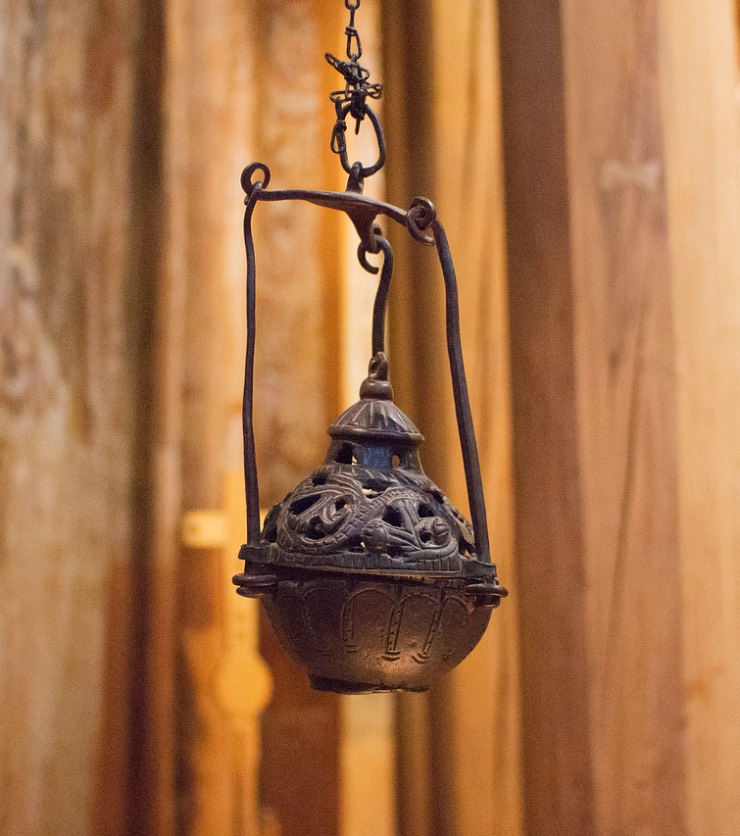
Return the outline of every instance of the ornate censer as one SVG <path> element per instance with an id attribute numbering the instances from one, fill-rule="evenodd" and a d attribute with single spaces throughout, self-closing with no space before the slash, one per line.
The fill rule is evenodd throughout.
<path id="1" fill-rule="evenodd" d="M 407 211 L 362 195 L 364 179 L 378 171 L 385 163 L 385 143 L 380 123 L 367 101 L 381 96 L 381 85 L 369 83 L 369 72 L 358 63 L 363 52 L 354 19 L 361 0 L 344 0 L 350 14 L 347 36 L 347 61 L 325 57 L 345 77 L 345 89 L 331 94 L 337 116 L 330 144 L 350 178 L 344 193 L 298 190 L 268 191 L 270 175 L 266 165 L 253 162 L 242 174 L 246 208 L 244 225 L 247 262 L 247 344 L 243 412 L 248 543 L 239 550 L 246 570 L 233 578 L 240 596 L 261 597 L 283 646 L 308 672 L 313 689 L 351 693 L 393 690 L 422 691 L 461 661 L 475 647 L 506 590 L 500 586 L 490 556 L 485 507 L 461 349 L 456 279 L 445 232 L 430 201 L 416 197 Z M 261 529 L 253 430 L 253 384 L 255 329 L 255 259 L 251 219 L 258 201 L 301 200 L 346 212 L 359 233 L 358 259 L 368 272 L 378 273 L 365 256 L 383 252 L 383 264 L 373 312 L 372 356 L 367 379 L 361 384 L 360 400 L 339 416 L 329 430 L 331 441 L 324 463 L 270 510 Z M 436 247 L 446 288 L 447 346 L 473 526 L 423 472 L 418 449 L 424 437 L 394 402 L 384 342 L 386 300 L 393 270 L 392 249 L 375 222 L 380 214 L 404 226 L 419 243 Z M 377 137 L 379 153 L 375 164 L 350 163 L 345 138 L 347 116 L 355 118 L 357 129 L 367 116 Z"/>

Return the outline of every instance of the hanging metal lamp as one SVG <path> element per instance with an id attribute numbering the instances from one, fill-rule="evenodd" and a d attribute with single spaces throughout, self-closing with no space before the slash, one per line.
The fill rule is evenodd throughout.
<path id="1" fill-rule="evenodd" d="M 364 179 L 380 170 L 387 152 L 380 122 L 367 101 L 381 96 L 381 85 L 369 83 L 369 72 L 358 63 L 363 52 L 354 19 L 361 0 L 344 0 L 349 12 L 346 61 L 325 57 L 345 78 L 345 88 L 330 95 L 337 113 L 331 144 L 349 177 L 345 193 L 301 190 L 268 191 L 270 172 L 262 163 L 253 163 L 241 174 L 246 206 L 244 228 L 247 263 L 247 343 L 243 411 L 244 448 L 248 543 L 239 550 L 246 569 L 234 578 L 239 595 L 262 598 L 274 628 L 286 650 L 307 670 L 313 689 L 349 693 L 395 690 L 422 691 L 461 661 L 475 647 L 506 590 L 500 585 L 490 555 L 485 506 L 461 349 L 456 279 L 447 239 L 430 201 L 416 197 L 407 211 L 362 195 Z M 366 271 L 377 273 L 365 256 L 382 252 L 384 260 L 373 312 L 372 350 L 368 377 L 360 387 L 360 400 L 339 416 L 329 429 L 331 439 L 325 461 L 269 512 L 261 529 L 253 428 L 256 265 L 251 219 L 259 201 L 305 201 L 347 213 L 361 237 L 357 255 Z M 418 243 L 436 247 L 445 284 L 447 347 L 472 520 L 472 526 L 423 472 L 418 449 L 424 437 L 394 402 L 384 342 L 386 300 L 393 270 L 393 251 L 375 221 L 381 215 L 406 227 Z M 350 163 L 345 136 L 350 115 L 358 125 L 367 117 L 377 137 L 379 153 L 375 164 Z"/>

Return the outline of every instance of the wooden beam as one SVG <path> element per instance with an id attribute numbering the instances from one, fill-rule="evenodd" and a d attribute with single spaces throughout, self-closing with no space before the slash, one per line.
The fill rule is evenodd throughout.
<path id="1" fill-rule="evenodd" d="M 663 37 L 660 50 L 661 88 L 672 279 L 672 325 L 675 336 L 675 353 L 679 522 L 682 610 L 682 675 L 686 760 L 687 829 L 690 834 L 733 831 L 740 815 L 740 665 L 737 650 L 740 633 L 740 380 L 740 135 L 738 116 L 738 33 L 732 29 L 733 3 L 727 0 L 706 5 L 696 0 L 673 3 L 663 0 L 659 9 Z"/>
<path id="2" fill-rule="evenodd" d="M 590 755 L 587 732 L 582 720 L 588 705 L 582 661 L 584 651 L 581 564 L 583 550 L 575 432 L 574 371 L 568 359 L 573 351 L 570 270 L 568 203 L 559 9 L 557 3 L 503 3 L 501 7 L 501 53 L 512 373 L 514 475 L 522 674 L 522 745 L 525 822 L 527 833 L 544 833 L 556 826 L 586 835 L 593 831 Z"/>
<path id="3" fill-rule="evenodd" d="M 128 311 L 130 223 L 132 210 L 131 163 L 135 158 L 133 84 L 137 69 L 136 41 L 138 22 L 135 5 L 116 1 L 38 4 L 14 0 L 0 6 L 0 38 L 3 44 L 2 119 L 0 123 L 0 397 L 0 725 L 0 832 L 21 834 L 122 834 L 126 827 L 128 646 L 134 477 L 130 461 L 135 438 L 132 403 L 137 381 L 137 335 L 141 319 Z M 107 776 L 108 825 L 99 829 L 96 802 L 101 772 Z"/>
<path id="4" fill-rule="evenodd" d="M 404 206 L 419 192 L 431 198 L 446 226 L 459 277 L 464 350 L 485 485 L 494 555 L 504 583 L 516 590 L 512 556 L 513 511 L 511 501 L 510 418 L 502 158 L 500 143 L 497 16 L 494 2 L 474 0 L 452 4 L 435 2 L 386 3 L 386 102 L 389 130 L 388 192 L 392 201 Z M 471 657 L 426 698 L 404 697 L 401 704 L 399 790 L 401 833 L 472 836 L 521 833 L 516 594 L 493 615 L 488 633 Z M 421 452 L 426 470 L 463 510 L 468 506 L 444 344 L 444 310 L 442 286 L 433 253 L 425 252 L 402 233 L 398 238 L 398 277 L 392 291 L 392 369 L 398 395 L 428 439 Z"/>
<path id="5" fill-rule="evenodd" d="M 241 444 L 233 442 L 232 424 L 239 418 L 243 374 L 244 308 L 243 194 L 238 180 L 243 166 L 258 159 L 270 164 L 274 184 L 322 186 L 318 159 L 324 158 L 331 126 L 331 106 L 319 107 L 325 91 L 322 72 L 295 72 L 295 66 L 316 66 L 324 48 L 308 2 L 242 4 L 227 0 L 206 6 L 186 0 L 169 0 L 168 11 L 167 151 L 169 212 L 168 275 L 184 285 L 181 388 L 182 438 L 181 484 L 183 512 L 221 508 L 224 478 L 241 468 Z M 262 206 L 255 216 L 258 274 L 257 303 L 256 425 L 261 497 L 266 506 L 279 499 L 323 459 L 328 418 L 336 412 L 337 377 L 326 372 L 325 356 L 330 356 L 336 306 L 324 305 L 332 264 L 324 246 L 327 220 L 316 206 Z M 178 626 L 182 665 L 178 714 L 180 828 L 195 834 L 257 831 L 259 823 L 234 817 L 245 769 L 253 770 L 236 749 L 245 745 L 245 736 L 235 736 L 218 687 L 220 662 L 227 643 L 229 621 L 221 549 L 187 549 L 180 554 Z M 304 674 L 289 663 L 270 631 L 264 631 L 264 654 L 274 670 L 275 695 L 262 725 L 262 760 L 259 777 L 260 803 L 272 808 L 284 834 L 333 834 L 338 828 L 338 700 L 309 692 Z M 315 804 L 316 783 L 325 788 Z M 234 552 L 233 572 L 240 571 Z M 243 776 L 233 774 L 238 762 Z"/>
<path id="6" fill-rule="evenodd" d="M 296 203 L 259 206 L 254 216 L 257 257 L 257 339 L 255 425 L 261 496 L 264 507 L 276 502 L 323 461 L 328 443 L 326 429 L 338 413 L 342 374 L 340 318 L 343 268 L 340 225 L 344 218 L 318 207 Z M 258 97 L 250 114 L 255 127 L 253 157 L 269 164 L 275 188 L 344 186 L 336 161 L 328 149 L 334 115 L 327 93 L 336 87 L 336 74 L 323 59 L 324 51 L 339 49 L 346 11 L 343 4 L 318 4 L 305 0 L 253 3 L 254 79 Z M 340 832 L 341 803 L 340 742 L 340 697 L 310 691 L 305 672 L 292 662 L 278 642 L 266 617 L 262 620 L 262 651 L 274 675 L 274 696 L 263 717 L 261 791 L 263 804 L 274 811 L 283 836 L 331 836 Z"/>
<path id="7" fill-rule="evenodd" d="M 728 433 L 740 426 L 738 410 L 737 297 L 740 268 L 736 107 L 732 99 L 736 76 L 730 3 L 720 2 L 709 13 L 692 0 L 598 4 L 564 2 L 501 4 L 518 555 L 521 589 L 523 732 L 526 826 L 531 834 L 554 832 L 659 834 L 729 832 L 737 815 L 740 724 L 727 722 L 740 696 L 738 661 L 728 648 L 736 641 L 740 543 L 736 528 L 740 470 Z M 710 584 L 694 589 L 698 565 Z"/>
<path id="8" fill-rule="evenodd" d="M 433 707 L 437 790 L 443 801 L 435 817 L 439 836 L 516 836 L 522 832 L 518 672 L 517 581 L 514 569 L 506 257 L 502 144 L 501 139 L 498 25 L 496 4 L 490 0 L 472 0 L 461 3 L 434 2 L 432 6 L 433 82 L 436 202 L 448 233 L 460 281 L 463 342 L 488 509 L 492 557 L 512 595 L 493 613 L 490 626 L 476 651 L 440 685 Z M 448 478 L 444 488 L 466 509 L 464 473 L 457 452 L 457 430 L 451 413 L 443 452 L 448 462 Z"/>

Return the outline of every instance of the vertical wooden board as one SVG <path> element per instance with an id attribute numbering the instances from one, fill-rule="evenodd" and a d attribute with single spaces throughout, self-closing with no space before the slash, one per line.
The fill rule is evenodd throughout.
<path id="1" fill-rule="evenodd" d="M 664 183 L 663 130 L 659 102 L 658 52 L 659 34 L 658 3 L 624 1 L 598 7 L 578 2 L 563 2 L 563 34 L 575 339 L 574 343 L 585 542 L 586 623 L 588 648 L 591 733 L 598 829 L 675 835 L 685 828 L 682 695 L 677 676 L 681 650 L 681 603 L 676 565 L 679 552 L 675 409 L 675 392 L 671 371 L 675 352 L 671 316 L 671 276 L 667 233 L 668 219 Z"/>
<path id="2" fill-rule="evenodd" d="M 733 4 L 727 0 L 709 5 L 685 0 L 660 5 L 662 33 L 660 56 L 662 114 L 664 122 L 675 341 L 675 382 L 677 397 L 679 492 L 681 553 L 684 724 L 686 740 L 688 830 L 691 834 L 733 832 L 740 812 L 740 663 L 737 652 L 740 630 L 740 454 L 737 442 L 740 426 L 740 142 L 737 114 L 737 34 L 733 30 Z"/>
<path id="3" fill-rule="evenodd" d="M 398 694 L 396 698 L 396 766 L 397 781 L 396 785 L 397 831 L 403 836 L 424 836 L 433 832 L 432 825 L 433 813 L 432 794 L 435 788 L 432 780 L 431 759 L 432 733 L 428 694 Z"/>
<path id="4" fill-rule="evenodd" d="M 515 593 L 492 616 L 491 625 L 480 645 L 443 685 L 434 715 L 440 728 L 446 728 L 438 744 L 437 760 L 450 797 L 438 827 L 446 834 L 516 834 L 521 832 L 521 783 L 519 749 L 519 713 L 516 581 L 513 564 L 513 521 L 510 420 L 510 396 L 502 151 L 500 133 L 500 85 L 498 69 L 498 27 L 496 3 L 485 0 L 454 4 L 435 3 L 432 10 L 434 59 L 433 75 L 436 201 L 449 236 L 459 279 L 463 346 L 486 495 L 493 560 L 498 564 L 503 583 Z M 448 480 L 443 487 L 461 508 L 467 508 L 465 482 L 450 396 L 448 402 L 450 429 L 444 452 L 448 460 Z"/>
<path id="5" fill-rule="evenodd" d="M 221 508 L 226 475 L 241 470 L 241 449 L 234 443 L 232 427 L 238 420 L 243 375 L 244 313 L 244 264 L 241 222 L 243 199 L 238 177 L 253 151 L 255 137 L 250 113 L 255 104 L 253 65 L 257 39 L 250 26 L 249 9 L 231 0 L 205 6 L 185 0 L 172 0 L 167 7 L 168 68 L 166 97 L 167 127 L 166 133 L 168 234 L 165 279 L 166 292 L 160 325 L 170 341 L 159 348 L 169 396 L 160 399 L 163 454 L 168 454 L 179 490 L 172 494 L 162 522 L 164 547 L 159 557 L 169 566 L 173 555 L 178 561 L 176 704 L 170 706 L 177 732 L 176 756 L 177 828 L 191 834 L 236 833 L 239 827 L 239 771 L 249 758 L 238 751 L 247 738 L 236 733 L 218 689 L 228 638 L 224 604 L 228 590 L 225 584 L 221 547 L 173 549 L 180 531 L 171 529 L 169 511 L 179 503 L 179 512 Z M 235 553 L 232 568 L 239 570 Z"/>
<path id="6" fill-rule="evenodd" d="M 129 178 L 136 15 L 126 3 L 5 3 L 0 11 L 4 73 L 0 146 L 4 163 L 0 179 L 0 334 L 3 347 L 0 390 L 0 580 L 4 602 L 0 612 L 0 743 L 4 758 L 0 770 L 0 830 L 11 834 L 91 834 L 97 772 L 106 753 L 102 719 L 106 688 L 126 688 L 126 681 L 106 682 L 106 639 L 110 583 L 126 593 L 130 536 L 130 491 L 131 399 L 133 387 L 125 288 L 130 197 Z M 120 785 L 109 787 L 111 815 L 122 810 Z"/>
<path id="7" fill-rule="evenodd" d="M 128 313 L 135 326 L 133 341 L 140 347 L 136 390 L 133 402 L 135 432 L 132 446 L 133 490 L 132 564 L 129 673 L 131 684 L 125 697 L 128 702 L 129 791 L 126 801 L 126 832 L 155 832 L 161 836 L 171 836 L 175 826 L 175 612 L 180 502 L 180 397 L 182 356 L 180 295 L 182 281 L 171 283 L 164 269 L 168 223 L 164 194 L 166 170 L 163 135 L 167 108 L 163 89 L 167 52 L 164 2 L 157 0 L 139 6 L 139 31 L 136 44 L 137 66 L 134 94 L 134 152 L 131 176 L 132 216 L 128 286 Z M 97 808 L 98 828 L 105 834 L 111 820 L 108 799 L 108 775 L 101 774 Z M 110 653 L 115 654 L 117 637 L 112 633 Z"/>
<path id="8" fill-rule="evenodd" d="M 486 486 L 495 559 L 502 565 L 504 583 L 512 582 L 511 563 L 512 518 L 509 449 L 509 405 L 502 174 L 500 158 L 496 7 L 490 2 L 415 4 L 385 4 L 386 98 L 389 133 L 388 198 L 404 207 L 415 193 L 431 197 L 447 229 L 459 277 L 465 356 Z M 402 833 L 517 833 L 520 828 L 516 610 L 507 603 L 494 617 L 490 633 L 466 663 L 427 698 L 405 697 L 400 700 L 399 787 L 400 824 Z M 392 293 L 391 328 L 392 366 L 398 399 L 422 429 L 427 440 L 421 452 L 425 469 L 464 510 L 467 503 L 444 341 L 444 307 L 442 283 L 434 254 L 417 247 L 401 230 L 393 239 L 397 246 L 397 281 Z M 410 796 L 404 773 L 411 769 L 421 777 Z"/>
<path id="9" fill-rule="evenodd" d="M 339 323 L 342 267 L 341 221 L 339 214 L 304 203 L 260 205 L 254 215 L 257 268 L 257 337 L 255 425 L 262 505 L 266 507 L 279 500 L 323 461 L 328 441 L 327 426 L 337 416 L 343 370 Z M 334 115 L 327 93 L 338 86 L 336 74 L 322 58 L 325 51 L 339 51 L 346 10 L 342 4 L 321 6 L 304 0 L 283 0 L 252 5 L 256 65 L 255 142 L 252 156 L 268 164 L 272 174 L 271 188 L 326 188 L 328 183 L 341 187 L 336 160 L 328 149 Z M 262 720 L 261 796 L 264 805 L 273 810 L 284 836 L 338 834 L 340 825 L 339 697 L 311 692 L 305 674 L 288 657 L 264 618 L 261 648 L 273 674 L 275 695 Z"/>
<path id="10" fill-rule="evenodd" d="M 362 700 L 350 697 L 342 698 L 341 713 L 341 798 L 342 808 L 340 833 L 356 836 L 393 836 L 396 832 L 396 778 L 394 766 L 394 738 L 392 734 L 395 703 L 389 694 L 366 695 Z"/>
<path id="11" fill-rule="evenodd" d="M 585 634 L 582 514 L 575 386 L 568 180 L 560 9 L 558 2 L 501 2 L 500 7 L 502 88 L 513 416 L 513 446 L 522 687 L 522 757 L 525 829 L 528 834 L 595 833 L 594 791 L 590 744 L 589 700 Z"/>
<path id="12" fill-rule="evenodd" d="M 569 525 L 575 548 L 550 537 L 551 560 L 574 571 L 565 618 L 550 610 L 547 625 L 531 607 L 545 605 L 532 585 L 522 612 L 524 680 L 524 757 L 527 822 L 530 832 L 671 833 L 731 832 L 737 815 L 737 661 L 727 650 L 737 642 L 737 465 L 732 439 L 737 429 L 737 334 L 738 216 L 737 119 L 731 91 L 737 80 L 729 3 L 707 9 L 691 2 L 591 4 L 563 1 L 545 26 L 541 7 L 502 6 L 509 223 L 518 535 L 523 583 L 551 581 L 542 562 L 534 575 L 526 568 L 544 516 Z M 566 671 L 576 669 L 582 711 L 572 716 L 562 675 L 548 682 L 554 710 L 543 746 L 541 713 L 528 698 L 526 686 L 540 679 L 545 653 Z M 565 782 L 573 763 L 551 756 L 568 736 L 581 745 L 582 792 L 569 794 L 573 804 L 548 811 L 543 801 Z M 543 279 L 561 272 L 557 316 L 548 318 L 527 278 L 535 268 Z M 538 64 L 517 37 L 527 31 L 549 39 L 532 44 Z M 557 636 L 569 621 L 581 645 L 561 645 Z M 537 369 L 547 367 L 571 382 L 558 390 Z M 566 501 L 538 492 L 554 476 Z M 718 581 L 696 590 L 695 566 Z M 531 457 L 529 447 L 546 429 L 549 442 Z M 554 308 L 550 281 L 536 288 Z M 559 449 L 570 470 L 554 471 Z M 557 218 L 560 235 L 546 238 Z M 539 349 L 529 354 L 526 337 Z M 544 414 L 531 411 L 544 400 Z"/>
<path id="13" fill-rule="evenodd" d="M 447 404 L 451 393 L 443 339 L 444 294 L 435 252 L 413 241 L 405 230 L 394 224 L 388 226 L 389 239 L 394 247 L 396 279 L 389 297 L 389 360 L 396 401 L 421 429 L 426 440 L 421 452 L 426 472 L 441 485 L 446 482 L 447 465 L 444 450 L 451 414 Z M 384 117 L 389 151 L 385 174 L 386 200 L 406 209 L 415 195 L 434 196 L 436 177 L 432 97 L 428 94 L 427 81 L 433 76 L 432 21 L 422 0 L 417 0 L 401 5 L 387 0 L 381 6 L 381 28 L 383 44 Z"/>
<path id="14" fill-rule="evenodd" d="M 327 446 L 326 426 L 334 418 L 341 370 L 337 373 L 335 305 L 325 306 L 327 294 L 336 295 L 338 280 L 336 273 L 341 254 L 329 246 L 336 234 L 338 219 L 325 220 L 326 210 L 298 202 L 259 206 L 254 222 L 259 274 L 257 301 L 258 328 L 256 365 L 259 387 L 259 418 L 255 427 L 258 460 L 270 465 L 262 468 L 261 499 L 265 508 L 278 501 L 322 460 Z M 336 165 L 327 149 L 334 115 L 326 97 L 336 82 L 322 56 L 326 49 L 324 17 L 307 0 L 288 0 L 275 4 L 265 4 L 257 16 L 259 31 L 255 44 L 257 58 L 258 112 L 256 148 L 272 170 L 272 188 L 322 188 L 327 183 L 324 174 L 329 163 Z"/>
<path id="15" fill-rule="evenodd" d="M 309 690 L 305 672 L 297 668 L 271 634 L 264 635 L 271 627 L 263 622 L 262 653 L 270 668 L 275 686 L 275 695 L 263 718 L 261 779 L 260 784 L 262 802 L 278 820 L 282 836 L 332 836 L 339 833 L 339 788 L 340 782 L 338 752 L 339 724 L 339 698 L 334 695 L 315 693 Z"/>

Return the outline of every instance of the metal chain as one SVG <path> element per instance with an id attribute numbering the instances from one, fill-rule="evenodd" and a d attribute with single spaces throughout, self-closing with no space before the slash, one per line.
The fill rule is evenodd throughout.
<path id="1" fill-rule="evenodd" d="M 355 26 L 355 13 L 360 5 L 360 0 L 356 0 L 354 3 L 349 0 L 345 0 L 345 6 L 350 12 L 350 18 L 349 23 L 345 30 L 347 41 L 346 54 L 351 62 L 357 62 L 362 55 L 362 48 L 359 34 Z M 352 50 L 353 44 L 356 44 L 356 52 Z"/>
<path id="2" fill-rule="evenodd" d="M 331 138 L 331 150 L 340 156 L 344 169 L 352 176 L 353 167 L 347 157 L 346 133 L 347 129 L 346 118 L 350 114 L 355 120 L 355 134 L 359 133 L 361 122 L 369 115 L 375 131 L 378 136 L 378 143 L 381 152 L 378 163 L 367 168 L 360 166 L 362 177 L 367 176 L 380 168 L 384 160 L 384 142 L 377 119 L 368 104 L 368 99 L 379 99 L 382 94 L 382 84 L 370 82 L 370 71 L 359 63 L 363 51 L 360 36 L 355 24 L 355 13 L 359 9 L 361 0 L 345 0 L 345 6 L 349 12 L 349 21 L 344 30 L 347 38 L 346 49 L 346 60 L 340 59 L 329 53 L 325 54 L 326 59 L 345 79 L 345 89 L 332 92 L 329 97 L 335 107 L 336 119 Z"/>

